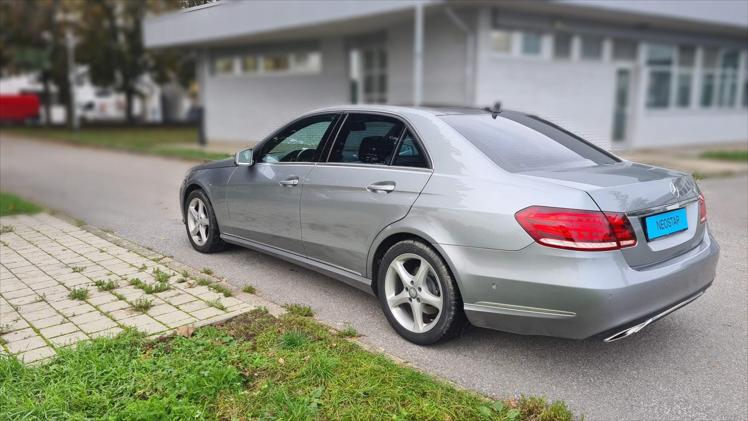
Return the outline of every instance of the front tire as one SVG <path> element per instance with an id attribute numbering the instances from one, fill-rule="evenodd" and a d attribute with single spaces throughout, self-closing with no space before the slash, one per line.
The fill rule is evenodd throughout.
<path id="1" fill-rule="evenodd" d="M 186 200 L 185 215 L 185 224 L 189 241 L 194 249 L 202 253 L 211 253 L 219 251 L 225 248 L 226 244 L 220 237 L 220 233 L 216 217 L 211 204 L 206 195 L 202 190 L 194 190 L 188 196 Z"/>
<path id="2" fill-rule="evenodd" d="M 403 337 L 409 341 L 421 345 L 428 345 L 449 339 L 457 335 L 466 324 L 460 294 L 454 279 L 445 262 L 432 248 L 422 242 L 414 240 L 407 240 L 396 243 L 384 255 L 378 271 L 378 296 L 384 313 L 392 327 Z"/>

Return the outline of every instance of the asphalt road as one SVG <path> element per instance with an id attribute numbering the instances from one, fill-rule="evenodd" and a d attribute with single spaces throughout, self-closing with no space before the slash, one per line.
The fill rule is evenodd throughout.
<path id="1" fill-rule="evenodd" d="M 748 178 L 713 179 L 699 182 L 707 198 L 710 228 L 722 246 L 722 255 L 714 285 L 703 297 L 633 337 L 612 344 L 521 336 L 474 328 L 456 340 L 435 347 L 419 347 L 406 342 L 393 332 L 382 315 L 376 299 L 342 283 L 274 258 L 237 247 L 217 255 L 200 255 L 190 247 L 178 215 L 178 187 L 190 163 L 172 160 L 15 139 L 5 136 L 0 142 L 0 189 L 11 191 L 152 248 L 198 268 L 211 267 L 220 276 L 239 286 L 248 283 L 255 285 L 262 296 L 278 303 L 303 303 L 311 306 L 322 320 L 336 326 L 352 325 L 364 335 L 363 340 L 430 372 L 441 375 L 461 385 L 498 398 L 526 393 L 564 400 L 587 419 L 716 419 L 735 420 L 748 418 L 748 295 L 746 290 L 748 253 Z"/>

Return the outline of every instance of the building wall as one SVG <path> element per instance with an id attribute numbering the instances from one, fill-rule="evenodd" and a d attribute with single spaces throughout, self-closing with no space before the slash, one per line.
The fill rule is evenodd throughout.
<path id="1" fill-rule="evenodd" d="M 527 112 L 552 121 L 602 147 L 610 148 L 613 119 L 614 92 L 615 80 L 615 66 L 596 63 L 552 63 L 526 59 L 500 57 L 488 53 L 480 60 L 476 104 L 488 106 L 499 100 L 504 108 Z"/>
<path id="2" fill-rule="evenodd" d="M 717 110 L 709 112 L 700 111 L 696 112 L 688 110 L 681 112 L 653 112 L 644 112 L 638 116 L 637 124 L 632 137 L 631 148 L 648 148 L 681 145 L 699 145 L 713 143 L 736 142 L 748 142 L 748 109 L 741 110 Z"/>
<path id="3" fill-rule="evenodd" d="M 500 101 L 503 107 L 536 114 L 560 125 L 602 147 L 612 149 L 650 148 L 676 145 L 739 141 L 748 140 L 748 108 L 743 105 L 741 87 L 734 107 L 702 107 L 699 103 L 701 84 L 701 61 L 705 48 L 740 49 L 741 61 L 737 86 L 743 86 L 748 70 L 748 51 L 733 39 L 719 39 L 661 31 L 641 34 L 613 26 L 598 28 L 594 24 L 544 16 L 516 16 L 489 8 L 482 8 L 478 24 L 478 46 L 475 105 L 484 106 Z M 667 109 L 653 109 L 647 105 L 650 68 L 647 63 L 647 51 L 653 44 L 694 46 L 696 53 L 695 65 L 692 70 L 691 105 L 681 109 L 671 104 Z M 631 74 L 626 140 L 619 142 L 612 141 L 615 105 L 616 73 L 619 68 L 628 68 Z M 553 57 L 555 26 L 561 26 L 573 36 L 570 60 Z M 582 35 L 597 35 L 603 38 L 601 59 L 592 61 L 581 59 L 581 39 Z M 541 33 L 542 54 L 532 57 L 520 53 L 522 34 L 527 32 Z M 638 52 L 635 58 L 619 61 L 613 57 L 614 38 L 618 38 L 637 42 Z M 497 52 L 492 45 L 492 32 L 498 28 L 512 33 L 511 53 Z M 672 78 L 677 78 L 679 69 L 673 68 Z"/>
<path id="4" fill-rule="evenodd" d="M 347 65 L 341 38 L 328 38 L 320 41 L 318 45 L 322 55 L 322 71 L 317 74 L 214 74 L 208 67 L 208 63 L 202 63 L 205 74 L 204 101 L 206 135 L 209 141 L 247 143 L 261 140 L 277 128 L 306 111 L 325 106 L 349 102 L 349 95 Z M 241 50 L 246 52 L 275 50 L 294 49 L 294 46 L 275 46 L 246 47 Z M 229 52 L 211 51 L 206 56 L 206 60 Z M 300 49 L 310 48 L 306 45 Z"/>
<path id="5" fill-rule="evenodd" d="M 467 105 L 472 102 L 466 95 L 466 64 L 468 60 L 467 41 L 465 33 L 440 10 L 426 14 L 424 22 L 423 76 L 423 103 L 431 105 Z M 388 103 L 403 105 L 413 103 L 413 67 L 414 25 L 412 19 L 387 29 L 387 40 L 389 59 L 389 72 Z M 476 14 L 459 14 L 468 24 L 473 23 Z"/>

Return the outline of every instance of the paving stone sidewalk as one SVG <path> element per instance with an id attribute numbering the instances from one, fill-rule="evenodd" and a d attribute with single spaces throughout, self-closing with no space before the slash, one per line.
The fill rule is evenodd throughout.
<path id="1" fill-rule="evenodd" d="M 180 326 L 209 324 L 230 318 L 260 306 L 270 309 L 272 313 L 282 312 L 279 307 L 256 296 L 244 293 L 218 279 L 111 235 L 89 227 L 83 228 L 48 214 L 0 217 L 0 353 L 14 354 L 27 363 L 41 362 L 53 356 L 56 349 L 92 338 L 115 335 L 128 327 L 156 336 L 167 334 Z M 72 299 L 72 290 L 87 290 L 85 299 Z"/>

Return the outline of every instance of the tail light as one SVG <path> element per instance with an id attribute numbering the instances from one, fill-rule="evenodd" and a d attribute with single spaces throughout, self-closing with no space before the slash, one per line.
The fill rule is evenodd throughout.
<path id="1" fill-rule="evenodd" d="M 700 223 L 702 223 L 706 222 L 707 218 L 707 211 L 705 201 L 703 194 L 699 194 L 698 200 L 699 210 L 699 219 Z"/>
<path id="2" fill-rule="evenodd" d="M 625 214 L 621 213 L 569 209 L 537 206 L 531 206 L 516 213 L 515 218 L 527 233 L 538 243 L 546 246 L 565 249 L 589 251 L 601 251 L 614 250 L 637 245 L 637 239 L 629 220 Z"/>

